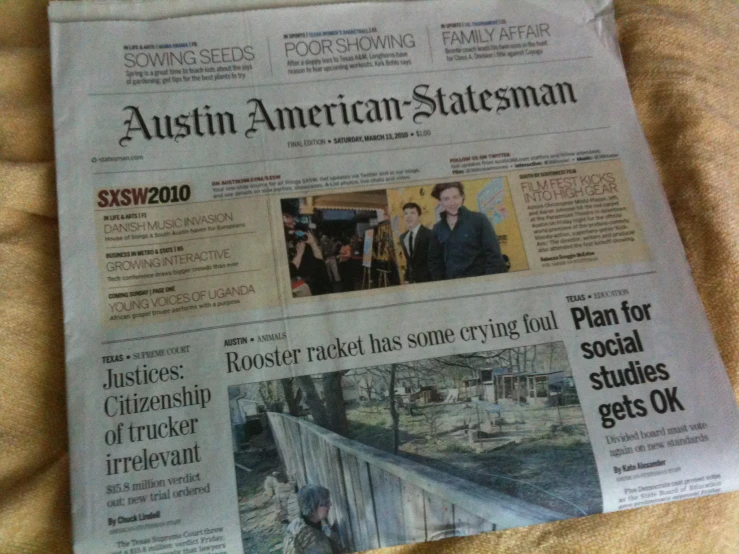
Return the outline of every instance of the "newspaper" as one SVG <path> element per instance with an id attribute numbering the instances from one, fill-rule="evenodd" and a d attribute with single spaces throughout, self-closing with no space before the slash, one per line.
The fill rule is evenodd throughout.
<path id="1" fill-rule="evenodd" d="M 224 2 L 50 3 L 56 149 L 65 318 L 75 552 L 116 554 L 349 552 L 496 530 L 719 493 L 739 489 L 739 424 L 735 400 L 690 274 L 679 238 L 633 107 L 616 39 L 611 1 L 429 1 L 346 4 L 250 10 L 254 2 Z"/>

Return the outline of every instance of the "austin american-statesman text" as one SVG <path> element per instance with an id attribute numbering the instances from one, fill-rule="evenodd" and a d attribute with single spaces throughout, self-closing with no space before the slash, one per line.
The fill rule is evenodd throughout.
<path id="1" fill-rule="evenodd" d="M 538 108 L 578 103 L 573 86 L 566 81 L 553 84 L 501 87 L 493 91 L 487 89 L 477 92 L 470 84 L 461 92 L 446 92 L 440 87 L 431 93 L 431 85 L 421 83 L 413 88 L 411 100 L 392 97 L 349 101 L 340 93 L 333 102 L 303 107 L 279 107 L 269 110 L 260 98 L 252 98 L 246 101 L 249 125 L 244 134 L 248 138 L 253 137 L 262 125 L 270 131 L 281 131 L 313 128 L 356 125 L 397 121 L 410 117 L 413 123 L 420 124 L 435 115 L 453 116 L 491 112 L 499 114 L 509 109 Z M 126 147 L 137 135 L 147 140 L 157 139 L 179 141 L 187 137 L 209 137 L 239 134 L 234 113 L 227 111 L 212 112 L 208 104 L 179 115 L 154 115 L 147 117 L 140 106 L 129 105 L 123 108 L 125 133 L 118 141 L 120 146 Z"/>

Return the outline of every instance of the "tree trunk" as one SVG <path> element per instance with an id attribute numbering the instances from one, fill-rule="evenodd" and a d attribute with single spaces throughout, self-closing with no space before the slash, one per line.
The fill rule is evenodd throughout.
<path id="1" fill-rule="evenodd" d="M 389 388 L 389 406 L 393 430 L 393 454 L 397 455 L 399 447 L 399 414 L 396 407 L 395 396 L 395 388 L 396 372 L 397 368 L 396 364 L 392 364 L 391 368 Z"/>
<path id="2" fill-rule="evenodd" d="M 554 347 L 551 343 L 549 346 L 549 360 L 548 371 L 550 372 L 552 371 L 552 367 L 554 351 Z"/>
<path id="3" fill-rule="evenodd" d="M 281 380 L 281 384 L 285 398 L 285 401 L 287 405 L 289 414 L 297 417 L 299 414 L 299 407 L 294 393 L 293 386 L 293 382 L 292 378 L 286 378 Z"/>
<path id="4" fill-rule="evenodd" d="M 259 390 L 260 397 L 264 405 L 268 411 L 280 411 L 275 409 L 275 406 L 269 395 L 265 394 L 265 391 L 261 383 L 260 385 Z"/>
<path id="5" fill-rule="evenodd" d="M 348 422 L 346 414 L 346 410 L 341 383 L 343 372 L 323 373 L 322 380 L 324 394 L 325 408 L 329 424 L 327 428 L 335 433 L 346 436 L 348 432 Z"/>
<path id="6" fill-rule="evenodd" d="M 303 376 L 297 378 L 299 384 L 305 395 L 306 402 L 310 410 L 314 423 L 325 428 L 329 428 L 328 419 L 324 405 L 315 387 L 312 377 L 308 376 Z"/>
<path id="7" fill-rule="evenodd" d="M 523 361 L 522 365 L 523 367 L 522 372 L 526 373 L 527 369 L 527 359 L 528 349 L 527 347 L 523 347 Z"/>

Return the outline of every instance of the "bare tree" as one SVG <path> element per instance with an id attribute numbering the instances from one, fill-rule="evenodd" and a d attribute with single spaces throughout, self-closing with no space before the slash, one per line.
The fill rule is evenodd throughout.
<path id="1" fill-rule="evenodd" d="M 284 400 L 284 399 L 280 391 L 276 387 L 274 382 L 264 382 L 259 384 L 258 392 L 261 400 L 268 411 L 277 412 L 281 412 Z"/>
<path id="2" fill-rule="evenodd" d="M 286 384 L 287 379 L 281 381 L 287 398 L 288 393 L 285 387 L 289 389 L 294 407 L 288 405 L 292 415 L 298 415 L 298 395 L 302 392 L 314 422 L 321 427 L 342 435 L 346 435 L 348 431 L 348 423 L 342 387 L 342 379 L 344 372 L 332 372 L 323 374 L 315 379 L 311 376 L 303 376 L 295 378 L 300 391 L 294 394 L 292 383 Z M 323 399 L 316 388 L 316 379 L 320 382 L 323 395 Z"/>
<path id="3" fill-rule="evenodd" d="M 298 383 L 305 396 L 305 400 L 311 413 L 314 422 L 318 425 L 325 428 L 329 428 L 329 420 L 322 400 L 319 395 L 312 377 L 310 376 L 302 376 L 297 378 Z"/>
<path id="4" fill-rule="evenodd" d="M 322 375 L 322 383 L 324 395 L 325 409 L 329 424 L 327 428 L 341 435 L 346 435 L 348 431 L 348 422 L 346 414 L 346 409 L 342 387 L 342 379 L 344 372 L 331 372 Z"/>
<path id="5" fill-rule="evenodd" d="M 350 377 L 360 395 L 360 399 L 363 396 L 367 401 L 371 402 L 373 399 L 373 394 L 376 394 L 374 389 L 375 385 L 375 377 L 369 372 L 360 373 L 356 371 L 352 371 Z"/>
<path id="6" fill-rule="evenodd" d="M 285 378 L 280 381 L 285 399 L 285 403 L 287 404 L 289 414 L 293 416 L 299 416 L 299 408 L 297 399 L 294 392 L 293 382 L 293 378 Z"/>
<path id="7" fill-rule="evenodd" d="M 440 411 L 435 408 L 430 408 L 430 407 L 423 410 L 422 414 L 423 418 L 429 429 L 429 433 L 432 438 L 436 438 L 441 425 Z"/>
<path id="8" fill-rule="evenodd" d="M 388 397 L 389 407 L 392 422 L 393 438 L 393 455 L 398 453 L 400 439 L 399 426 L 399 414 L 396 405 L 396 397 L 395 393 L 396 379 L 398 364 L 391 364 L 390 368 L 389 385 L 389 393 Z"/>

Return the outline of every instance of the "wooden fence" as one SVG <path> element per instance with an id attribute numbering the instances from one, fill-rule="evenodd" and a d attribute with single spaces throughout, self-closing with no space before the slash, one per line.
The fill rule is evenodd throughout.
<path id="1" fill-rule="evenodd" d="M 303 419 L 277 413 L 269 413 L 268 417 L 276 445 L 286 470 L 295 476 L 298 485 L 315 484 L 326 487 L 331 493 L 333 518 L 336 522 L 344 548 L 348 551 L 359 551 L 413 542 L 432 540 L 547 522 L 566 518 L 567 516 L 492 490 L 455 476 L 337 435 Z"/>

